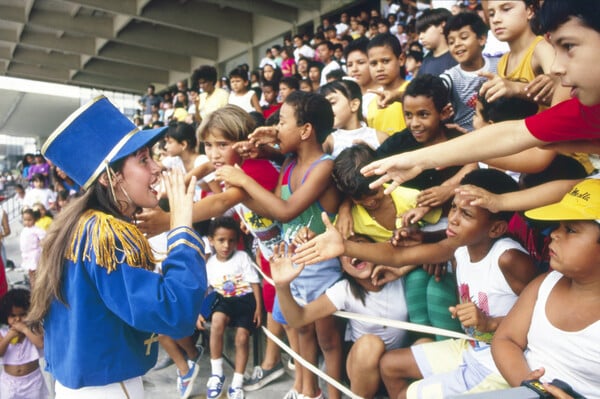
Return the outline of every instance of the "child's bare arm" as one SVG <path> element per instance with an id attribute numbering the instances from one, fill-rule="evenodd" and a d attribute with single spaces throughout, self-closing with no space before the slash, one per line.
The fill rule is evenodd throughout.
<path id="1" fill-rule="evenodd" d="M 546 143 L 532 136 L 522 119 L 517 121 L 507 121 L 493 124 L 448 141 L 414 151 L 399 154 L 373 162 L 363 168 L 360 172 L 367 176 L 376 175 L 382 176 L 371 184 L 371 188 L 376 188 L 390 181 L 394 181 L 386 188 L 385 193 L 389 194 L 400 184 L 420 174 L 423 170 L 454 165 L 463 165 L 467 163 L 515 153 L 534 146 L 545 145 Z M 489 142 L 494 142 L 495 146 L 490 146 Z"/>
<path id="2" fill-rule="evenodd" d="M 297 249 L 293 261 L 298 264 L 312 264 L 343 255 L 359 258 L 367 261 L 396 267 L 415 264 L 428 263 L 437 263 L 445 261 L 451 258 L 457 246 L 448 240 L 444 240 L 438 243 L 432 244 L 415 245 L 410 247 L 396 248 L 391 243 L 364 243 L 344 240 L 340 234 L 327 218 L 326 214 L 321 215 L 326 227 L 326 232 L 317 236 Z"/>
<path id="3" fill-rule="evenodd" d="M 262 300 L 261 289 L 260 284 L 256 283 L 252 283 L 251 285 L 255 299 L 256 303 L 256 307 L 253 319 L 255 326 L 259 327 L 262 323 Z"/>
<path id="4" fill-rule="evenodd" d="M 531 371 L 524 356 L 524 352 L 527 346 L 527 335 L 531 322 L 535 302 L 540 284 L 545 276 L 540 276 L 529 285 L 522 293 L 513 307 L 495 332 L 491 348 L 494 360 L 500 372 L 510 385 L 517 386 L 528 376 Z"/>
<path id="5" fill-rule="evenodd" d="M 243 187 L 255 204 L 259 205 L 263 209 L 254 209 L 250 201 L 245 202 L 251 209 L 268 217 L 284 222 L 290 221 L 299 215 L 312 204 L 319 200 L 326 191 L 332 186 L 331 175 L 333 164 L 331 161 L 322 161 L 313 168 L 303 184 L 296 188 L 292 195 L 286 200 L 265 189 L 252 179 L 248 177 L 232 181 L 225 173 L 229 173 L 230 168 L 224 167 L 220 168 L 217 172 L 218 176 L 228 183 L 234 184 Z"/>
<path id="6" fill-rule="evenodd" d="M 535 147 L 510 155 L 486 160 L 485 162 L 490 165 L 497 168 L 514 171 L 522 173 L 538 173 L 546 169 L 551 163 L 557 155 L 556 151 Z"/>
<path id="7" fill-rule="evenodd" d="M 511 249 L 506 251 L 499 257 L 498 264 L 507 282 L 515 294 L 520 295 L 526 285 L 532 281 L 538 273 L 537 269 L 532 259 L 528 254 L 515 249 Z"/>
<path id="8" fill-rule="evenodd" d="M 456 193 L 466 200 L 469 205 L 483 207 L 493 212 L 506 211 L 522 211 L 535 208 L 560 201 L 564 195 L 570 191 L 581 179 L 576 180 L 558 180 L 542 184 L 528 189 L 502 194 L 493 194 L 479 187 L 468 185 L 461 186 L 456 189 Z"/>

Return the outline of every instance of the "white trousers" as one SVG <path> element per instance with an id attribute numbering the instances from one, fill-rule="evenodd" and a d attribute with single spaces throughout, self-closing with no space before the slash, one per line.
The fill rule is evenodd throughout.
<path id="1" fill-rule="evenodd" d="M 64 386 L 57 380 L 55 384 L 55 399 L 144 399 L 144 391 L 141 377 L 137 377 L 120 382 L 101 386 L 84 387 L 77 389 L 71 389 Z"/>

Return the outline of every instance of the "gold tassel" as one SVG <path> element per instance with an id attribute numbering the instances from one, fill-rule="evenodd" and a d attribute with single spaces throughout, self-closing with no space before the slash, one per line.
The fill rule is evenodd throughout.
<path id="1" fill-rule="evenodd" d="M 94 210 L 88 210 L 80 219 L 72 240 L 71 248 L 66 257 L 75 263 L 80 259 L 90 261 L 94 253 L 97 265 L 107 269 L 108 273 L 114 271 L 118 265 L 124 263 L 132 267 L 142 268 L 148 270 L 153 270 L 156 262 L 149 244 L 146 238 L 136 226 L 132 224 L 105 213 Z M 79 242 L 85 236 L 85 243 Z"/>

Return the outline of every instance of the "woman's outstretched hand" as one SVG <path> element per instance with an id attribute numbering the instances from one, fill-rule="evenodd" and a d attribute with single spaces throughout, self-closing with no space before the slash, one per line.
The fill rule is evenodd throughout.
<path id="1" fill-rule="evenodd" d="M 168 172 L 163 172 L 164 183 L 169 202 L 171 219 L 170 224 L 171 229 L 182 226 L 192 227 L 192 212 L 193 198 L 196 181 L 196 177 L 192 177 L 188 186 L 186 188 L 183 172 L 176 168 Z"/>

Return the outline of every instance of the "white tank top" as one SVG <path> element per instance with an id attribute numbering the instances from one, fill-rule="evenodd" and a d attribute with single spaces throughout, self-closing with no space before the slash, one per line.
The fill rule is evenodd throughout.
<path id="1" fill-rule="evenodd" d="M 560 272 L 552 271 L 544 280 L 540 286 L 532 317 L 531 323 L 527 337 L 528 344 L 525 354 L 528 364 L 532 370 L 541 367 L 545 367 L 545 373 L 541 380 L 548 382 L 557 378 L 569 384 L 577 392 L 589 399 L 600 398 L 600 320 L 593 323 L 579 331 L 563 331 L 553 326 L 547 318 L 545 310 L 548 297 L 556 283 L 563 277 Z"/>
<path id="2" fill-rule="evenodd" d="M 506 280 L 498 264 L 500 256 L 508 250 L 515 249 L 527 253 L 525 249 L 515 240 L 508 238 L 501 238 L 495 242 L 486 256 L 478 262 L 471 262 L 466 246 L 460 247 L 455 251 L 457 284 L 460 303 L 471 301 L 486 314 L 492 317 L 498 317 L 505 316 L 510 310 L 518 298 Z M 470 349 L 470 356 L 493 372 L 498 371 L 491 355 L 490 344 L 494 333 L 483 333 L 475 330 L 471 327 L 466 330 L 468 334 L 483 341 L 474 342 Z"/>
<path id="3" fill-rule="evenodd" d="M 256 111 L 252 105 L 251 99 L 256 93 L 252 90 L 248 90 L 245 94 L 240 96 L 233 92 L 230 93 L 229 98 L 229 104 L 238 106 L 248 113 Z"/>

